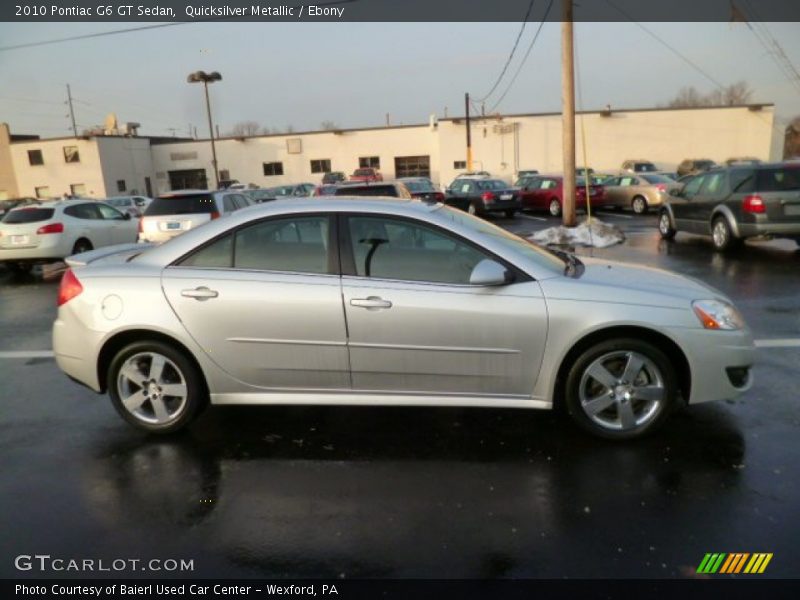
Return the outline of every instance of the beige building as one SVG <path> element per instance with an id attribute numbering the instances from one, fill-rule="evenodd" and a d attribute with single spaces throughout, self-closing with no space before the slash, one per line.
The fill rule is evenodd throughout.
<path id="1" fill-rule="evenodd" d="M 221 178 L 265 187 L 287 183 L 319 182 L 326 171 L 351 172 L 362 165 L 378 167 L 386 179 L 407 176 L 427 176 L 444 185 L 465 169 L 465 122 L 463 118 L 438 119 L 432 116 L 427 124 L 218 139 L 216 145 Z M 15 179 L 18 195 L 60 196 L 64 193 L 97 197 L 136 192 L 150 195 L 175 189 L 214 185 L 210 141 L 126 136 L 94 136 L 90 137 L 9 141 L 12 173 L 5 173 L 2 140 L 0 136 L 0 182 Z M 718 162 L 734 156 L 752 156 L 765 160 L 780 157 L 772 156 L 774 106 L 769 104 L 716 108 L 608 110 L 582 113 L 578 119 L 577 164 L 584 165 L 580 131 L 585 130 L 587 164 L 599 171 L 617 171 L 625 159 L 650 159 L 662 170 L 673 171 L 684 158 L 709 158 Z M 561 171 L 561 113 L 492 116 L 471 120 L 474 168 L 487 171 L 510 182 L 519 170 Z"/>

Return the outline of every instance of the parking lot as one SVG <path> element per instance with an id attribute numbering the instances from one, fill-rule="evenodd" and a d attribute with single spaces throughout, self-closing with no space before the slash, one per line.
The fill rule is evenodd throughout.
<path id="1" fill-rule="evenodd" d="M 578 253 L 670 269 L 701 280 L 726 292 L 741 310 L 760 344 L 753 388 L 737 401 L 707 404 L 680 411 L 654 436 L 632 443 L 603 442 L 585 435 L 559 413 L 520 410 L 322 407 L 217 408 L 208 411 L 186 434 L 168 438 L 146 437 L 123 424 L 107 400 L 66 379 L 49 355 L 57 282 L 0 271 L 0 381 L 2 391 L 0 509 L 10 517 L 1 544 L 0 576 L 21 577 L 11 558 L 21 553 L 110 559 L 124 557 L 193 559 L 196 571 L 222 577 L 608 577 L 691 577 L 706 552 L 774 552 L 766 577 L 796 577 L 797 507 L 800 503 L 798 368 L 800 361 L 800 249 L 791 241 L 751 243 L 729 254 L 716 253 L 708 239 L 680 233 L 673 243 L 659 239 L 655 216 L 599 213 L 599 218 L 623 228 L 627 243 L 606 249 L 578 249 Z M 558 224 L 550 217 L 523 215 L 496 222 L 519 234 Z"/>

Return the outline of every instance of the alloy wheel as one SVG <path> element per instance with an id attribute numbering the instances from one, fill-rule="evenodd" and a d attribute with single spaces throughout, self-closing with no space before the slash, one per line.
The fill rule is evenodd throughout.
<path id="1" fill-rule="evenodd" d="M 664 377 L 656 364 L 644 354 L 634 351 L 616 350 L 601 355 L 586 368 L 582 375 L 579 386 L 579 398 L 581 408 L 590 420 L 604 429 L 617 432 L 628 431 L 641 428 L 657 417 L 666 402 L 666 389 Z"/>
<path id="2" fill-rule="evenodd" d="M 557 199 L 553 199 L 550 203 L 549 208 L 550 214 L 555 217 L 560 216 L 561 212 L 561 206 Z"/>
<path id="3" fill-rule="evenodd" d="M 718 219 L 713 226 L 712 234 L 715 247 L 720 248 L 725 248 L 728 242 L 729 234 L 728 228 L 726 224 L 722 219 Z"/>
<path id="4" fill-rule="evenodd" d="M 136 419 L 148 424 L 163 425 L 176 420 L 185 409 L 187 404 L 188 390 L 185 376 L 174 362 L 165 356 L 155 352 L 141 352 L 133 355 L 126 359 L 119 370 L 117 378 L 117 392 L 123 407 Z"/>

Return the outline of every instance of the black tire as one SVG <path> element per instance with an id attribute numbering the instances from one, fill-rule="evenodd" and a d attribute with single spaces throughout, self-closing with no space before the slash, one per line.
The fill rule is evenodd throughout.
<path id="1" fill-rule="evenodd" d="M 481 213 L 475 203 L 471 202 L 466 206 L 466 211 L 470 214 L 474 216 L 481 216 Z"/>
<path id="2" fill-rule="evenodd" d="M 506 218 L 510 219 L 514 219 L 517 211 L 514 209 L 510 209 L 505 211 L 505 214 Z"/>
<path id="3" fill-rule="evenodd" d="M 93 250 L 93 246 L 89 240 L 83 238 L 76 241 L 73 247 L 72 254 L 78 254 L 89 251 Z"/>
<path id="4" fill-rule="evenodd" d="M 631 207 L 634 213 L 638 215 L 645 215 L 648 211 L 648 204 L 646 198 L 642 196 L 638 195 L 633 198 L 631 203 Z"/>
<path id="5" fill-rule="evenodd" d="M 549 201 L 548 208 L 549 212 L 551 216 L 556 217 L 560 217 L 562 210 L 561 204 L 557 198 L 553 198 Z"/>
<path id="6" fill-rule="evenodd" d="M 638 438 L 651 433 L 660 427 L 675 405 L 678 387 L 675 369 L 668 357 L 652 344 L 632 338 L 618 338 L 599 342 L 581 353 L 570 369 L 565 384 L 565 405 L 571 417 L 579 427 L 596 436 L 612 440 L 625 440 Z M 605 386 L 586 372 L 595 368 L 597 364 L 608 365 L 605 369 L 615 387 Z M 643 357 L 644 361 L 631 382 L 619 383 L 626 377 L 625 370 L 633 355 L 638 360 Z M 590 418 L 590 408 L 584 408 L 587 393 L 590 389 L 592 402 L 601 401 L 608 406 Z M 645 387 L 649 391 L 659 391 L 663 395 L 658 401 L 635 398 Z M 622 414 L 627 405 L 633 418 L 633 424 L 625 429 Z M 619 426 L 612 423 L 613 418 L 619 419 Z M 583 400 L 580 386 L 584 386 Z M 622 373 L 615 367 L 621 365 Z M 607 389 L 608 393 L 601 391 Z"/>
<path id="7" fill-rule="evenodd" d="M 107 373 L 107 388 L 113 405 L 119 414 L 130 424 L 136 428 L 150 433 L 169 434 L 181 430 L 194 420 L 208 404 L 208 394 L 205 382 L 198 368 L 184 353 L 165 343 L 153 340 L 145 340 L 127 345 L 118 352 L 110 363 Z M 162 404 L 170 408 L 168 403 L 173 402 L 174 412 L 166 422 L 152 422 L 146 413 L 153 412 L 152 419 L 157 419 L 155 405 L 149 400 L 145 400 L 138 409 L 142 414 L 136 415 L 124 405 L 120 392 L 124 384 L 120 383 L 120 372 L 127 361 L 141 356 L 145 363 L 147 354 L 161 355 L 173 363 L 164 367 L 164 379 L 168 378 L 178 385 L 182 384 L 186 387 L 185 399 L 179 404 L 175 402 L 176 398 L 161 394 L 167 400 L 161 399 Z M 146 388 L 137 383 L 136 386 L 144 392 Z"/>
<path id="8" fill-rule="evenodd" d="M 739 240 L 735 237 L 728 221 L 724 216 L 718 216 L 713 219 L 711 228 L 712 240 L 715 250 L 720 251 L 726 251 L 736 246 Z"/>
<path id="9" fill-rule="evenodd" d="M 662 239 L 669 240 L 673 240 L 677 232 L 677 231 L 673 226 L 668 212 L 664 209 L 659 216 L 658 228 Z"/>

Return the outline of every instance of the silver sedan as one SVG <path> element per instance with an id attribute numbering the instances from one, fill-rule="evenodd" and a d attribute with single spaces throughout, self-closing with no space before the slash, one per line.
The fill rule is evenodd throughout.
<path id="1" fill-rule="evenodd" d="M 750 388 L 754 350 L 751 334 L 728 297 L 702 283 L 672 273 L 549 251 L 482 220 L 439 204 L 383 199 L 333 198 L 281 201 L 250 207 L 209 223 L 156 247 L 124 246 L 74 256 L 60 286 L 53 338 L 56 360 L 64 373 L 99 393 L 108 392 L 119 414 L 135 427 L 159 434 L 184 428 L 208 404 L 272 404 L 470 406 L 550 409 L 562 402 L 579 426 L 610 439 L 634 438 L 657 428 L 677 403 L 697 403 L 734 397 Z"/>

